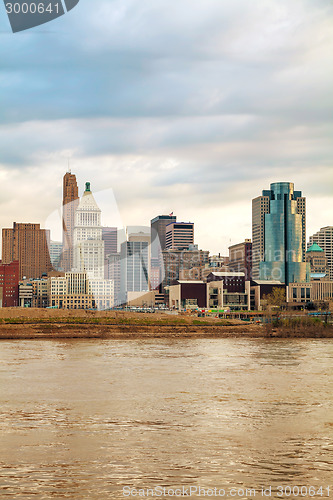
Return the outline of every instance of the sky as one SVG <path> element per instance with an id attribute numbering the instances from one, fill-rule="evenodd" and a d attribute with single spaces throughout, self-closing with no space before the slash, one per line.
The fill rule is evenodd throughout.
<path id="1" fill-rule="evenodd" d="M 11 227 L 13 222 L 38 222 L 45 228 L 62 201 L 62 178 L 68 167 L 77 175 L 81 195 L 87 180 L 101 201 L 104 225 L 148 225 L 155 215 L 174 213 L 180 221 L 195 222 L 195 241 L 201 249 L 227 254 L 229 245 L 251 238 L 251 201 L 273 182 L 286 181 L 294 183 L 307 199 L 307 236 L 333 223 L 333 4 L 331 0 L 136 0 L 80 0 L 79 4 L 66 15 L 42 26 L 13 34 L 2 3 L 0 13 L 0 227 Z"/>

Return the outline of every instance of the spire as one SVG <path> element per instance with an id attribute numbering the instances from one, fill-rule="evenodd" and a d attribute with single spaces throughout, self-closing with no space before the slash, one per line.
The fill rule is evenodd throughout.
<path id="1" fill-rule="evenodd" d="M 96 211 L 100 212 L 100 210 L 95 200 L 92 192 L 90 186 L 90 182 L 86 182 L 85 185 L 85 190 L 81 199 L 80 200 L 79 205 L 77 210 L 82 211 L 88 210 L 89 211 Z"/>

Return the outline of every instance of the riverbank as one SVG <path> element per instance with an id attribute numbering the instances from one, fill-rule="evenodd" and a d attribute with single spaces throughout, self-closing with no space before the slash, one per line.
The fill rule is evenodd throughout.
<path id="1" fill-rule="evenodd" d="M 157 312 L 152 314 L 121 311 L 103 311 L 28 309 L 9 308 L 0 310 L 0 339 L 54 339 L 77 338 L 101 338 L 126 339 L 142 337 L 147 338 L 158 338 L 165 337 L 169 338 L 186 337 L 206 338 L 231 337 L 246 337 L 309 338 L 333 338 L 333 326 L 305 317 L 300 321 L 278 326 L 246 323 L 240 320 L 222 320 L 218 318 L 200 318 L 190 315 L 173 315 L 162 312 Z"/>

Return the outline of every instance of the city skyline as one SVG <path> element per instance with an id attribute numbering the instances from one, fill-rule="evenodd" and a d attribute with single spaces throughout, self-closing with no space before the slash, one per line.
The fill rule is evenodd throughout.
<path id="1" fill-rule="evenodd" d="M 250 220 L 246 226 L 249 234 L 245 234 L 240 231 L 243 226 L 238 227 L 233 219 L 233 214 L 229 215 L 230 224 L 237 227 L 229 234 L 219 234 L 218 227 L 216 232 L 211 235 L 207 241 L 211 241 L 214 245 L 210 246 L 203 238 L 202 231 L 200 235 L 200 225 L 187 208 L 186 212 L 189 216 L 188 220 L 175 210 L 172 211 L 178 218 L 180 222 L 193 222 L 195 225 L 195 243 L 201 248 L 205 250 L 209 250 L 211 254 L 225 253 L 227 255 L 229 246 L 235 244 L 252 237 L 252 199 L 244 200 L 248 207 L 248 212 L 245 216 Z M 98 203 L 102 208 L 102 224 L 104 228 L 109 225 L 117 227 L 120 231 L 128 226 L 140 226 L 149 228 L 151 219 L 157 215 L 157 212 L 148 214 L 148 218 L 140 224 L 134 224 L 133 219 L 128 219 L 128 224 L 123 224 L 123 219 L 112 189 L 108 190 L 104 189 L 100 191 L 93 190 Z M 14 221 L 9 214 L 4 216 L 0 214 L 0 219 L 7 220 L 7 226 L 13 224 L 13 222 L 22 223 L 35 223 L 40 224 L 42 228 L 51 230 L 51 241 L 61 241 L 62 230 L 61 211 L 61 205 L 62 195 L 59 195 L 58 205 L 52 214 L 48 214 L 44 222 L 40 216 L 38 220 L 27 220 L 18 218 Z M 308 220 L 311 216 L 309 206 L 311 206 L 311 199 L 304 193 L 306 200 L 307 208 L 306 231 L 306 242 L 308 242 L 310 236 L 318 231 L 322 227 L 331 226 L 333 218 L 326 224 L 319 218 L 312 222 L 313 230 L 310 230 Z M 71 174 L 76 176 L 78 187 L 79 198 L 83 196 L 85 187 L 85 182 L 81 182 L 81 176 L 74 172 Z M 62 176 L 59 183 L 61 189 L 63 189 L 63 178 Z M 88 178 L 93 180 L 92 184 L 95 185 L 94 178 L 91 174 Z M 252 198 L 256 198 L 259 189 L 256 187 L 255 196 Z M 134 213 L 140 212 L 140 205 Z M 107 194 L 112 193 L 112 200 Z M 221 246 L 217 246 L 220 240 Z M 274 180 L 273 183 L 281 181 Z M 109 204 L 110 210 L 108 211 L 108 206 Z"/>
<path id="2" fill-rule="evenodd" d="M 5 228 L 14 221 L 22 221 L 23 199 L 25 220 L 42 222 L 59 206 L 62 177 L 68 165 L 77 174 L 81 194 L 84 181 L 91 179 L 95 192 L 105 188 L 113 190 L 124 225 L 147 224 L 154 214 L 175 212 L 184 221 L 195 220 L 198 246 L 211 248 L 213 252 L 225 251 L 228 245 L 251 236 L 251 200 L 257 195 L 257 187 L 276 182 L 294 182 L 308 199 L 307 235 L 316 232 L 320 226 L 331 225 L 333 220 L 332 117 L 332 101 L 333 75 L 330 69 L 333 46 L 333 7 L 330 1 L 287 0 L 222 2 L 218 0 L 191 2 L 185 0 L 176 4 L 122 1 L 95 0 L 93 14 L 87 2 L 80 2 L 73 12 L 46 25 L 24 33 L 13 35 L 6 15 L 0 17 L 2 74 L 1 95 L 0 177 L 2 184 L 0 225 Z"/>

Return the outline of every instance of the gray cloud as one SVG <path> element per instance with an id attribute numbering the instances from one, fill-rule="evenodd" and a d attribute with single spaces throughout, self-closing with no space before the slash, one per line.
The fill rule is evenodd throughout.
<path id="1" fill-rule="evenodd" d="M 0 172 L 7 183 L 6 204 L 14 210 L 9 198 L 15 194 L 14 184 L 24 179 L 21 194 L 33 186 L 32 172 L 43 171 L 40 182 L 49 176 L 53 181 L 49 197 L 43 204 L 41 211 L 51 210 L 60 196 L 61 184 L 54 181 L 66 167 L 68 157 L 81 176 L 96 175 L 96 187 L 114 186 L 123 211 L 133 210 L 143 218 L 132 223 L 145 223 L 156 213 L 172 207 L 187 210 L 182 198 L 192 207 L 199 203 L 205 210 L 230 208 L 236 195 L 245 202 L 275 180 L 297 180 L 307 196 L 332 196 L 332 100 L 333 74 L 331 70 L 333 5 L 329 0 L 272 0 L 236 1 L 212 0 L 181 0 L 173 3 L 162 0 L 96 0 L 92 3 L 82 0 L 72 12 L 43 27 L 13 35 L 5 15 L 0 16 L 0 96 Z"/>

